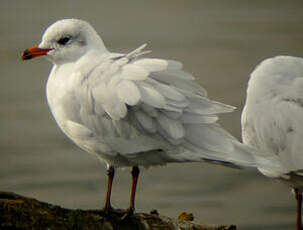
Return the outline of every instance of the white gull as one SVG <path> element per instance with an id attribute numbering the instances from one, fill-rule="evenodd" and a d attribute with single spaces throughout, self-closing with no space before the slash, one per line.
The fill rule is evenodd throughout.
<path id="1" fill-rule="evenodd" d="M 301 229 L 301 208 L 303 185 L 303 83 L 303 59 L 298 57 L 284 56 L 277 56 L 279 57 L 270 58 L 262 62 L 252 73 L 248 85 L 246 102 L 242 114 L 242 135 L 244 143 L 256 148 L 265 153 L 265 156 L 272 156 L 277 157 L 281 166 L 279 171 L 270 167 L 261 168 L 260 171 L 267 176 L 281 179 L 289 184 L 295 191 L 297 202 L 297 229 Z"/>
<path id="2" fill-rule="evenodd" d="M 206 90 L 197 84 L 192 75 L 182 70 L 183 66 L 180 62 L 169 60 L 141 57 L 148 52 L 143 50 L 144 45 L 127 54 L 119 54 L 109 52 L 96 32 L 87 22 L 76 19 L 65 19 L 52 24 L 45 32 L 39 45 L 30 48 L 23 52 L 22 59 L 24 60 L 39 56 L 45 56 L 54 64 L 47 82 L 47 100 L 52 113 L 61 130 L 75 143 L 81 148 L 90 153 L 95 154 L 107 165 L 108 173 L 108 185 L 105 208 L 107 210 L 111 209 L 110 200 L 111 190 L 115 169 L 119 167 L 133 167 L 132 174 L 132 186 L 130 206 L 130 211 L 134 210 L 135 194 L 139 170 L 138 166 L 147 166 L 162 165 L 173 162 L 198 162 L 203 161 L 231 166 L 272 166 L 272 157 L 266 158 L 252 154 L 253 149 L 242 144 L 220 126 L 217 122 L 219 113 L 233 112 L 234 107 L 208 99 Z"/>

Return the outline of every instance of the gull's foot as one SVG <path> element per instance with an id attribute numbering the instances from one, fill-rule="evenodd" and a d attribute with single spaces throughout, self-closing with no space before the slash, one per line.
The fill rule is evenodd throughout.
<path id="1" fill-rule="evenodd" d="M 103 211 L 105 216 L 107 217 L 111 217 L 113 214 L 117 213 L 117 210 L 115 209 L 111 206 L 107 206 L 103 208 L 102 211 Z"/>
<path id="2" fill-rule="evenodd" d="M 126 220 L 131 217 L 134 213 L 134 208 L 133 207 L 129 207 L 126 211 L 125 213 L 121 218 L 122 222 L 124 220 Z"/>

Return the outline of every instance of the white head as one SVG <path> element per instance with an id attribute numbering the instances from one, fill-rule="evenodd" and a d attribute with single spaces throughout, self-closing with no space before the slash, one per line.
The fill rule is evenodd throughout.
<path id="1" fill-rule="evenodd" d="M 48 27 L 44 33 L 42 37 L 41 43 L 37 46 L 31 47 L 23 52 L 21 58 L 24 60 L 30 59 L 34 57 L 45 55 L 52 63 L 58 64 L 70 62 L 78 60 L 82 56 L 91 49 L 98 50 L 102 53 L 107 51 L 101 39 L 94 29 L 86 22 L 82 20 L 76 19 L 64 19 L 56 22 Z"/>

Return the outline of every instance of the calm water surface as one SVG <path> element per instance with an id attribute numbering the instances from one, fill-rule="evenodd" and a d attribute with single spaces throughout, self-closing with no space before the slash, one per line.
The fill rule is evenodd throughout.
<path id="1" fill-rule="evenodd" d="M 244 102 L 246 85 L 250 72 L 262 59 L 280 54 L 299 56 L 303 56 L 303 2 L 275 0 L 237 1 L 210 0 L 190 1 L 114 1 L 110 3 L 105 1 L 81 1 L 33 1 L 3 0 L 0 9 L 0 65 L 1 69 L 0 84 L 0 190 L 11 191 L 70 208 L 100 208 L 103 204 L 106 180 L 105 167 L 93 156 L 85 153 L 77 148 L 60 132 L 50 114 L 45 100 L 44 86 L 51 64 L 40 58 L 29 62 L 20 62 L 19 55 L 22 50 L 39 42 L 43 29 L 57 19 L 74 17 L 84 19 L 90 22 L 102 36 L 109 49 L 118 52 L 127 52 L 146 42 L 153 51 L 152 56 L 179 60 L 183 62 L 186 70 L 194 74 L 200 84 L 208 90 L 211 98 L 223 102 L 237 106 L 237 112 L 221 116 L 221 124 L 235 136 L 240 137 L 240 113 Z M 193 212 L 198 222 L 236 224 L 241 229 L 293 229 L 295 217 L 295 202 L 289 188 L 280 182 L 268 179 L 252 171 L 242 171 L 199 163 L 192 164 L 172 164 L 168 166 L 143 170 L 138 189 L 137 202 L 137 210 L 146 212 L 157 208 L 161 214 L 175 217 L 182 211 Z M 115 207 L 127 207 L 130 187 L 130 176 L 127 171 L 119 171 L 115 180 L 112 200 Z"/>

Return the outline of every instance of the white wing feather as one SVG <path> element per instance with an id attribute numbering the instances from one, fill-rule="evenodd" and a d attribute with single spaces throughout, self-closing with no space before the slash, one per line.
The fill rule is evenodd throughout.
<path id="1" fill-rule="evenodd" d="M 96 114 L 88 116 L 88 114 L 82 113 L 82 123 L 106 144 L 112 153 L 119 154 L 133 164 L 149 163 L 162 164 L 167 162 L 213 160 L 223 162 L 227 160 L 236 164 L 240 163 L 244 166 L 253 166 L 255 163 L 254 159 L 239 142 L 217 124 L 217 114 L 234 111 L 234 107 L 210 100 L 205 89 L 195 83 L 192 75 L 183 71 L 181 63 L 169 60 L 146 58 L 137 58 L 144 53 L 143 46 L 126 55 L 115 55 L 109 56 L 89 72 L 81 74 L 86 76 L 81 82 L 82 88 L 86 88 L 91 93 L 83 93 L 80 101 L 83 102 L 82 108 L 89 100 L 93 107 Z M 138 153 L 142 153 L 143 160 Z M 147 153 L 154 150 L 152 154 Z"/>
<path id="2" fill-rule="evenodd" d="M 138 104 L 139 100 L 140 102 L 141 94 L 136 84 L 131 81 L 122 81 L 117 87 L 117 93 L 119 97 L 120 100 L 127 104 L 132 106 Z"/>

